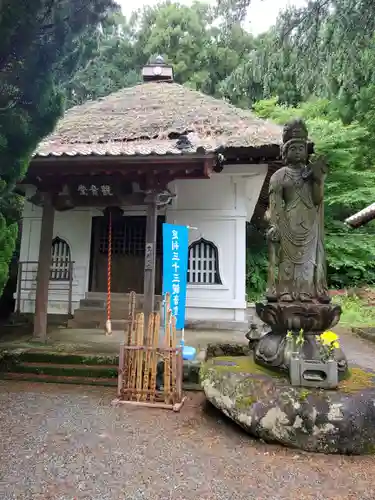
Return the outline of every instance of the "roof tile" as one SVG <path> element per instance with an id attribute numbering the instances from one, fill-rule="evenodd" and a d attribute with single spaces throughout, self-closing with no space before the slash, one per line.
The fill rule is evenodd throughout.
<path id="1" fill-rule="evenodd" d="M 70 109 L 59 122 L 54 132 L 41 143 L 35 153 L 38 157 L 59 156 L 83 156 L 96 155 L 103 156 L 170 155 L 193 154 L 199 152 L 213 152 L 220 148 L 237 147 L 259 148 L 270 145 L 279 145 L 281 141 L 281 128 L 273 123 L 257 118 L 250 112 L 235 107 L 223 100 L 216 99 L 175 83 L 150 82 L 124 89 L 96 101 L 90 101 Z M 178 136 L 188 134 L 193 146 L 189 149 L 180 150 L 176 146 Z"/>

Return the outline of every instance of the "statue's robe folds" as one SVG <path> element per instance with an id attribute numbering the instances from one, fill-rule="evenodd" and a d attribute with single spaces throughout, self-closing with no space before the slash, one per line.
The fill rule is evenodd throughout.
<path id="1" fill-rule="evenodd" d="M 270 203 L 270 224 L 276 229 L 279 238 L 277 262 L 278 272 L 276 286 L 276 295 L 278 300 L 313 300 L 317 298 L 327 296 L 325 264 L 325 255 L 323 241 L 324 234 L 323 205 L 323 196 L 317 196 L 313 189 L 313 182 L 311 178 L 303 179 L 301 169 L 293 169 L 287 166 L 277 171 L 271 178 L 269 191 Z"/>

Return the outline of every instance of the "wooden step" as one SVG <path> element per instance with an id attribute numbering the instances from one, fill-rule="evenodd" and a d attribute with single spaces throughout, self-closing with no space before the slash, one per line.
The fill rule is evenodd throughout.
<path id="1" fill-rule="evenodd" d="M 81 299 L 79 308 L 82 309 L 87 308 L 89 309 L 94 308 L 98 308 L 105 309 L 106 307 L 106 300 L 102 299 Z"/>
<path id="2" fill-rule="evenodd" d="M 79 351 L 72 353 L 49 351 L 46 352 L 44 349 L 33 348 L 32 350 L 28 350 L 21 352 L 16 351 L 16 353 L 9 352 L 4 358 L 8 359 L 13 359 L 13 362 L 27 364 L 50 364 L 59 366 L 68 364 L 69 365 L 100 366 L 110 366 L 117 367 L 119 362 L 119 355 L 111 354 L 88 354 L 85 352 Z"/>
<path id="3" fill-rule="evenodd" d="M 73 319 L 79 322 L 91 321 L 100 323 L 106 315 L 105 310 L 103 309 L 92 308 L 88 309 L 81 309 L 79 308 L 74 311 Z"/>
<path id="4" fill-rule="evenodd" d="M 60 352 L 46 352 L 38 349 L 21 352 L 17 351 L 7 353 L 0 362 L 0 379 L 40 382 L 74 384 L 80 384 L 110 386 L 117 387 L 118 367 L 118 356 L 104 354 L 88 355 L 82 352 L 73 354 Z M 200 390 L 199 381 L 199 373 L 200 363 L 192 362 L 184 362 L 184 388 L 188 390 Z"/>
<path id="5" fill-rule="evenodd" d="M 107 293 L 103 292 L 86 292 L 84 300 L 100 301 L 104 301 L 105 304 L 107 300 Z M 129 294 L 115 293 L 111 293 L 111 302 L 119 302 L 129 304 Z M 136 303 L 143 305 L 144 301 L 144 297 L 143 294 L 136 294 Z M 161 304 L 162 300 L 162 295 L 155 295 L 155 301 Z"/>
<path id="6" fill-rule="evenodd" d="M 58 376 L 39 374 L 20 373 L 14 372 L 0 372 L 0 379 L 7 380 L 13 380 L 33 382 L 56 383 L 69 384 L 86 385 L 109 386 L 118 386 L 117 378 L 91 378 L 75 376 Z"/>
<path id="7" fill-rule="evenodd" d="M 88 378 L 117 378 L 118 372 L 118 367 L 109 365 L 99 365 L 67 364 L 61 365 L 53 363 L 22 362 L 13 366 L 10 371 L 14 373 L 22 373 L 47 375 L 56 376 L 76 376 Z"/>
<path id="8" fill-rule="evenodd" d="M 73 319 L 77 321 L 98 321 L 100 322 L 107 319 L 107 314 L 106 309 L 90 308 L 79 308 L 74 311 Z M 128 320 L 128 310 L 118 306 L 114 305 L 111 308 L 111 319 L 116 320 Z M 135 313 L 136 314 L 143 311 L 141 310 L 136 310 Z"/>
<path id="9" fill-rule="evenodd" d="M 113 331 L 118 330 L 124 330 L 129 323 L 129 320 L 123 319 L 111 319 L 111 326 Z M 104 329 L 105 327 L 105 320 L 102 325 L 103 327 Z"/>
<path id="10" fill-rule="evenodd" d="M 102 319 L 97 321 L 98 320 L 90 320 L 89 317 L 77 319 L 73 318 L 68 320 L 67 327 L 75 329 L 94 329 L 105 330 L 106 324 L 106 317 L 107 316 L 103 315 Z M 124 330 L 127 326 L 129 324 L 129 320 L 125 319 L 111 319 L 112 330 Z"/>

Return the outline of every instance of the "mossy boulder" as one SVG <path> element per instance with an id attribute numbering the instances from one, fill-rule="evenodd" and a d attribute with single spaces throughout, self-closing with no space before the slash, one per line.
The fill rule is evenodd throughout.
<path id="1" fill-rule="evenodd" d="M 251 356 L 222 356 L 207 360 L 201 367 L 200 375 L 202 387 L 208 400 L 226 415 L 252 435 L 267 442 L 276 442 L 283 445 L 313 452 L 351 454 L 372 454 L 375 449 L 375 373 L 358 367 L 353 367 L 348 378 L 341 382 L 338 390 L 330 391 L 307 388 L 292 387 L 287 379 L 255 364 Z"/>

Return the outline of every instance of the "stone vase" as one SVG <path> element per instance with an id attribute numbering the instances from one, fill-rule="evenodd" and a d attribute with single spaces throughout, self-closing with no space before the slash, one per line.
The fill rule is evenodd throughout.
<path id="1" fill-rule="evenodd" d="M 332 359 L 325 362 L 317 360 L 310 360 L 302 358 L 298 353 L 294 352 L 290 359 L 290 367 L 289 372 L 291 384 L 295 386 L 316 387 L 324 389 L 335 389 L 338 385 L 338 365 L 336 361 Z"/>

